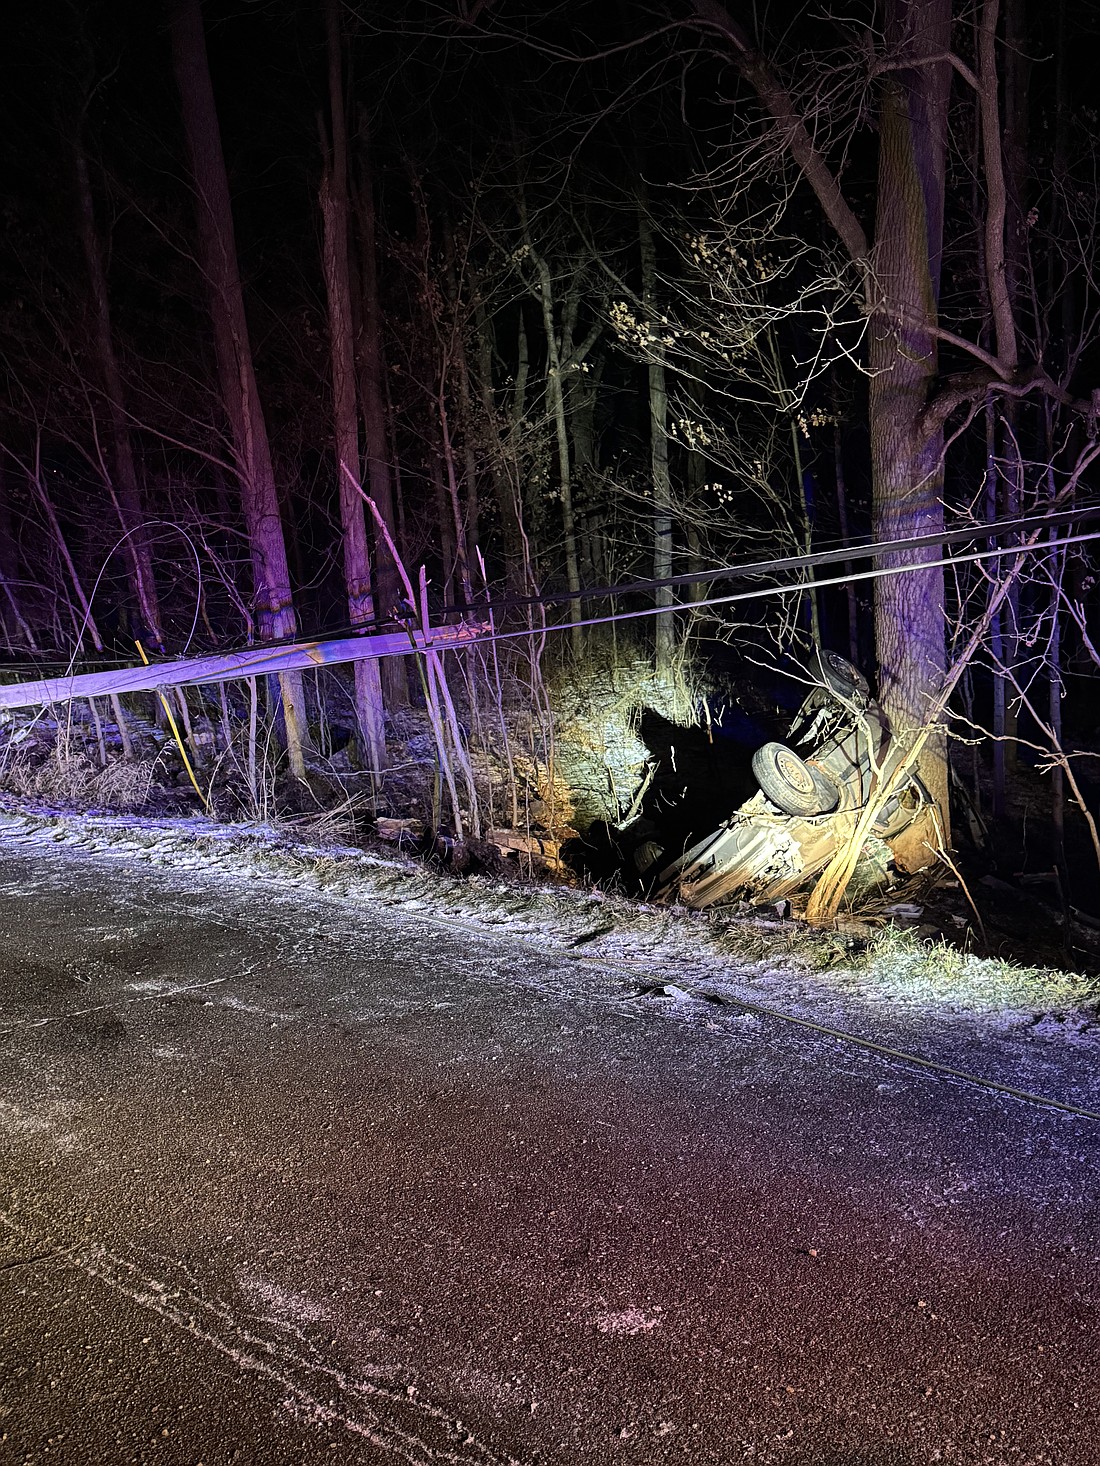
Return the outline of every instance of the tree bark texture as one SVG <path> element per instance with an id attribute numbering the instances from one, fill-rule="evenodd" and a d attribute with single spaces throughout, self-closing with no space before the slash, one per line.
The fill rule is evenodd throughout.
<path id="1" fill-rule="evenodd" d="M 670 475 L 667 425 L 668 397 L 664 351 L 656 345 L 647 367 L 650 446 L 650 465 L 653 512 L 653 575 L 658 582 L 672 576 L 673 545 L 672 491 Z M 646 325 L 659 336 L 660 325 L 656 303 L 657 269 L 656 246 L 644 190 L 639 198 L 638 209 L 642 296 Z M 658 671 L 667 671 L 672 661 L 676 638 L 676 626 L 671 610 L 655 616 L 655 660 Z M 675 600 L 671 587 L 657 588 L 655 599 L 658 607 L 671 607 Z"/>
<path id="2" fill-rule="evenodd" d="M 330 112 L 330 137 L 320 191 L 323 232 L 322 254 L 328 309 L 333 400 L 334 441 L 343 545 L 344 570 L 350 623 L 356 627 L 374 623 L 370 554 L 364 504 L 359 491 L 360 461 L 349 251 L 348 162 L 343 87 L 342 42 L 338 0 L 324 0 Z M 355 707 L 361 735 L 368 753 L 371 770 L 380 770 L 386 763 L 383 702 L 378 661 L 355 664 Z"/>
<path id="3" fill-rule="evenodd" d="M 230 195 L 212 86 L 199 0 L 173 0 L 168 17 L 174 70 L 180 98 L 195 195 L 198 254 L 208 296 L 220 388 L 229 425 L 250 546 L 256 619 L 262 640 L 293 637 L 296 623 L 279 502 L 263 411 L 258 392 L 239 271 Z M 289 674 L 280 680 L 288 756 L 296 778 L 305 778 L 302 746 L 306 733 L 305 704 L 300 674 Z"/>
<path id="4" fill-rule="evenodd" d="M 258 392 L 237 258 L 231 203 L 208 62 L 199 0 L 174 0 L 170 13 L 172 53 L 194 183 L 199 260 L 209 301 L 219 381 L 229 424 L 250 542 L 258 625 L 265 640 L 294 635 L 295 619 L 279 505 L 265 421 Z"/>
<path id="5" fill-rule="evenodd" d="M 951 0 L 885 0 L 886 49 L 893 65 L 911 58 L 914 64 L 890 70 L 883 79 L 879 121 L 879 160 L 874 249 L 869 251 L 864 230 L 788 91 L 721 0 L 692 0 L 695 17 L 704 28 L 719 34 L 774 125 L 777 145 L 791 154 L 856 267 L 864 273 L 870 319 L 869 408 L 873 488 L 873 527 L 876 538 L 893 538 L 942 530 L 943 427 L 930 433 L 923 418 L 937 370 L 936 326 L 942 248 L 949 62 L 928 59 L 950 51 Z M 922 726 L 943 679 L 946 665 L 943 573 L 931 565 L 936 550 L 880 557 L 880 569 L 906 568 L 876 580 L 875 615 L 881 701 L 903 738 Z M 925 741 L 919 769 L 940 809 L 941 837 L 949 840 L 946 738 L 941 734 Z M 900 843 L 904 863 L 926 864 L 930 858 L 928 822 L 919 819 Z"/>
<path id="6" fill-rule="evenodd" d="M 869 413 L 873 487 L 873 532 L 878 541 L 942 532 L 943 431 L 928 434 L 921 420 L 937 370 L 936 324 L 942 250 L 947 109 L 951 70 L 946 62 L 924 63 L 890 73 L 884 82 L 879 118 L 879 161 L 873 270 L 879 297 L 871 324 Z M 937 548 L 881 557 L 878 563 L 885 570 L 905 563 L 906 571 L 879 577 L 875 583 L 876 638 L 881 700 L 897 734 L 908 739 L 925 723 L 946 671 L 943 570 L 927 563 L 940 557 Z M 891 0 L 887 8 L 887 48 L 915 59 L 945 53 L 950 47 L 951 0 Z M 945 736 L 929 738 L 918 769 L 941 811 L 942 838 L 947 839 L 948 784 Z M 914 867 L 929 863 L 930 832 L 919 819 L 895 851 L 901 863 Z"/>

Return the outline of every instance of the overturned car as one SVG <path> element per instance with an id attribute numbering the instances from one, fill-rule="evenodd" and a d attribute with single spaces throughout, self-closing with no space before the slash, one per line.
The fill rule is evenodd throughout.
<path id="1" fill-rule="evenodd" d="M 649 849 L 651 890 L 658 900 L 678 900 L 695 909 L 713 906 L 736 897 L 757 904 L 780 901 L 807 887 L 827 865 L 867 801 L 893 736 L 886 714 L 871 696 L 867 681 L 853 665 L 835 653 L 818 650 L 807 670 L 813 687 L 794 718 L 785 743 L 767 742 L 753 755 L 752 766 L 759 788 L 722 826 L 662 869 Z M 863 847 L 852 885 L 853 895 L 887 887 L 892 881 L 890 841 L 908 827 L 931 799 L 920 779 L 914 774 L 883 804 Z"/>

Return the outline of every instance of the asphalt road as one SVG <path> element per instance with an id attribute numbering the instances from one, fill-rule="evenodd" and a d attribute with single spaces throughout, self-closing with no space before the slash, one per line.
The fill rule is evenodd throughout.
<path id="1" fill-rule="evenodd" d="M 737 1010 L 645 997 L 618 972 L 541 954 L 504 933 L 477 937 L 432 922 L 246 879 L 157 869 L 128 857 L 0 849 L 0 1462 L 298 1465 L 318 1463 L 640 1463 L 898 1466 L 929 1462 L 1080 1466 L 1099 1461 L 1097 1123 L 974 1089 Z"/>

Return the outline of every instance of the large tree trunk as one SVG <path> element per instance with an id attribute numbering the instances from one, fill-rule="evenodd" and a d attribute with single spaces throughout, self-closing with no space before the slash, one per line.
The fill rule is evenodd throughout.
<path id="1" fill-rule="evenodd" d="M 324 0 L 330 112 L 330 142 L 320 189 L 323 230 L 323 264 L 328 306 L 332 376 L 335 454 L 343 543 L 344 570 L 350 622 L 355 626 L 370 626 L 374 620 L 369 545 L 363 500 L 359 492 L 360 462 L 348 236 L 347 142 L 343 92 L 342 43 L 338 0 Z M 355 705 L 360 731 L 373 772 L 383 768 L 386 761 L 383 704 L 379 663 L 375 660 L 355 663 Z"/>
<path id="2" fill-rule="evenodd" d="M 834 477 L 841 542 L 846 548 L 851 542 L 851 531 L 843 446 L 843 436 L 839 414 L 834 411 L 834 434 L 833 443 Z M 861 662 L 857 595 L 854 581 L 848 578 L 845 585 L 848 638 L 848 657 L 854 665 L 859 666 Z M 852 562 L 846 561 L 844 565 L 845 577 L 851 577 L 853 569 Z"/>
<path id="3" fill-rule="evenodd" d="M 265 421 L 257 387 L 238 264 L 230 196 L 209 69 L 199 0 L 173 0 L 168 17 L 173 59 L 195 189 L 198 254 L 210 310 L 220 388 L 231 435 L 250 546 L 253 576 L 253 597 L 260 636 L 266 640 L 294 637 L 296 624 L 281 517 Z M 295 776 L 304 778 L 302 743 L 305 733 L 304 696 L 300 674 L 287 674 L 280 678 L 288 751 Z"/>
<path id="4" fill-rule="evenodd" d="M 922 430 L 922 416 L 937 369 L 936 319 L 942 246 L 946 128 L 950 70 L 946 62 L 923 63 L 888 76 L 880 109 L 878 189 L 873 266 L 881 301 L 870 330 L 870 431 L 873 481 L 873 530 L 878 541 L 942 532 L 943 433 Z M 881 700 L 894 729 L 905 740 L 928 720 L 930 702 L 941 686 L 946 669 L 943 570 L 930 564 L 941 553 L 934 547 L 922 552 L 882 556 L 880 568 L 906 564 L 904 573 L 881 576 L 875 582 L 876 635 Z M 945 54 L 951 46 L 950 0 L 888 0 L 887 47 L 919 57 Z M 940 811 L 940 831 L 920 819 L 895 846 L 895 857 L 909 869 L 928 864 L 940 840 L 949 840 L 946 738 L 942 733 L 928 740 L 918 769 Z"/>
<path id="5" fill-rule="evenodd" d="M 111 461 L 106 486 L 114 502 L 125 540 L 124 546 L 133 592 L 142 624 L 141 636 L 150 646 L 163 651 L 164 635 L 150 544 L 145 528 L 145 515 L 133 451 L 132 439 L 124 405 L 124 391 L 115 348 L 103 251 L 95 217 L 94 201 L 82 137 L 76 136 L 74 164 L 79 235 L 88 273 L 93 325 L 91 340 L 101 388 L 107 405 L 111 436 Z"/>

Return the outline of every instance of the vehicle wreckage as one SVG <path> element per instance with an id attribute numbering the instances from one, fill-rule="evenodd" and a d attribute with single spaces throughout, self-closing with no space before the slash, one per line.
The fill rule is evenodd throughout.
<path id="1" fill-rule="evenodd" d="M 751 766 L 760 789 L 715 831 L 668 864 L 659 864 L 667 852 L 651 841 L 638 848 L 635 861 L 653 899 L 701 909 L 739 898 L 755 905 L 780 902 L 807 888 L 828 864 L 871 795 L 893 737 L 889 721 L 859 670 L 835 652 L 817 651 L 806 671 L 813 687 L 796 714 L 785 743 L 767 742 L 754 753 Z M 908 828 L 932 798 L 914 773 L 884 803 L 863 846 L 850 889 L 856 897 L 889 887 L 894 880 L 890 842 Z"/>

